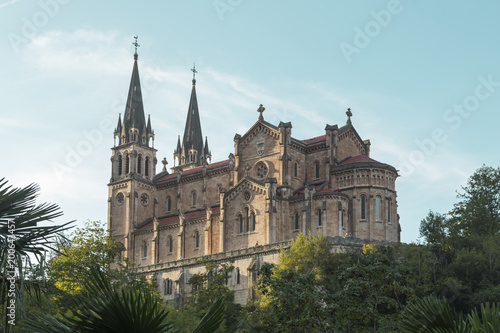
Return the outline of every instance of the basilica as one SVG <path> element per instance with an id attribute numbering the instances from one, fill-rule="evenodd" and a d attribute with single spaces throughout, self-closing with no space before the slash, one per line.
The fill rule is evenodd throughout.
<path id="1" fill-rule="evenodd" d="M 370 141 L 361 139 L 351 120 L 352 113 L 348 108 L 346 124 L 326 124 L 323 132 L 312 138 L 298 139 L 293 136 L 291 122 L 270 123 L 265 120 L 264 105 L 257 106 L 256 122 L 249 125 L 247 132 L 233 135 L 234 151 L 229 152 L 226 160 L 212 162 L 207 138 L 203 137 L 196 91 L 196 72 L 194 68 L 191 92 L 184 131 L 173 150 L 174 166 L 167 170 L 165 159 L 160 173 L 154 145 L 154 133 L 149 115 L 146 121 L 143 105 L 136 50 L 126 106 L 123 117 L 119 116 L 117 126 L 114 132 L 115 144 L 112 149 L 108 202 L 108 227 L 111 235 L 125 246 L 122 256 L 131 259 L 141 272 L 156 279 L 161 293 L 166 301 L 182 302 L 191 292 L 189 277 L 204 270 L 199 258 L 221 262 L 230 261 L 235 268 L 228 280 L 228 285 L 235 293 L 235 301 L 244 304 L 252 297 L 252 284 L 256 281 L 259 267 L 265 262 L 278 262 L 280 249 L 287 246 L 300 232 L 326 236 L 337 247 L 356 246 L 376 242 L 400 242 L 400 229 L 395 182 L 398 174 L 395 168 L 370 157 Z"/>

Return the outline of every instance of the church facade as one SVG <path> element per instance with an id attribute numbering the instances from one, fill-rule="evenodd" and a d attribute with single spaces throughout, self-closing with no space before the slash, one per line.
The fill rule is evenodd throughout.
<path id="1" fill-rule="evenodd" d="M 223 161 L 212 162 L 207 138 L 203 138 L 196 92 L 195 68 L 193 68 L 192 90 L 183 137 L 179 137 L 174 152 L 174 167 L 168 170 L 163 159 L 163 170 L 157 173 L 157 151 L 154 147 L 154 133 L 149 115 L 146 122 L 143 104 L 136 51 L 126 107 L 123 118 L 119 117 L 114 135 L 116 143 L 112 149 L 108 204 L 108 227 L 111 235 L 125 246 L 123 256 L 133 260 L 141 272 L 155 277 L 164 299 L 180 301 L 190 294 L 189 277 L 205 269 L 197 260 L 202 257 L 217 261 L 232 261 L 235 269 L 228 280 L 229 287 L 235 291 L 236 301 L 244 304 L 252 294 L 252 283 L 256 281 L 258 268 L 265 262 L 277 262 L 281 246 L 287 246 L 300 232 L 327 236 L 330 241 L 340 246 L 359 245 L 369 242 L 399 242 L 400 230 L 395 182 L 398 175 L 396 168 L 370 158 L 370 141 L 362 139 L 351 122 L 351 111 L 347 111 L 346 125 L 326 125 L 324 132 L 313 138 L 299 139 L 293 137 L 291 122 L 272 124 L 264 120 L 264 107 L 260 104 L 258 120 L 243 134 L 234 135 L 234 151 Z"/>

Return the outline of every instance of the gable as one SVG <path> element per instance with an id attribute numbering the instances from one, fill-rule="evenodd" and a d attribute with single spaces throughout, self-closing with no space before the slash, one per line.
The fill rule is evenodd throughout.
<path id="1" fill-rule="evenodd" d="M 240 154 L 250 156 L 257 156 L 266 155 L 279 152 L 279 142 L 280 134 L 279 129 L 272 125 L 262 121 L 257 121 L 239 141 Z"/>
<path id="2" fill-rule="evenodd" d="M 266 194 L 266 189 L 265 185 L 257 181 L 250 178 L 244 178 L 234 187 L 225 194 L 224 199 L 225 203 L 227 204 L 236 199 L 240 197 L 240 195 L 244 195 L 244 192 L 248 191 L 258 195 Z"/>
<path id="3" fill-rule="evenodd" d="M 339 162 L 349 156 L 366 155 L 366 147 L 363 141 L 354 128 L 351 126 L 343 131 L 339 131 L 338 138 L 338 148 L 336 157 Z"/>

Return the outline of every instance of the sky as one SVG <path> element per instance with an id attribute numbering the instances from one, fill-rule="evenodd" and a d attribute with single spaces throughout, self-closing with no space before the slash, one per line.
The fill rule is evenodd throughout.
<path id="1" fill-rule="evenodd" d="M 2 151 L 0 175 L 17 188 L 36 182 L 41 188 L 40 202 L 58 203 L 65 215 L 55 223 L 75 220 L 80 227 L 87 220 L 107 220 L 107 186 L 111 173 L 111 149 L 119 112 L 123 115 L 133 63 L 133 36 L 138 35 L 139 70 L 143 92 L 145 113 L 151 115 L 158 161 L 166 157 L 171 168 L 177 136 L 183 134 L 190 93 L 193 62 L 197 70 L 197 92 L 203 135 L 207 136 L 214 162 L 226 159 L 233 150 L 234 133 L 244 134 L 257 120 L 259 103 L 265 106 L 264 119 L 270 123 L 292 122 L 292 136 L 300 140 L 322 135 L 326 124 L 345 125 L 347 107 L 353 111 L 352 123 L 362 138 L 371 140 L 371 158 L 394 166 L 399 172 L 396 188 L 403 242 L 418 242 L 420 222 L 430 210 L 442 213 L 450 211 L 467 179 L 483 164 L 494 167 L 500 166 L 497 129 L 500 121 L 500 46 L 498 42 L 500 2 L 432 1 L 296 1 L 228 0 L 152 1 L 0 0 L 0 146 Z"/>

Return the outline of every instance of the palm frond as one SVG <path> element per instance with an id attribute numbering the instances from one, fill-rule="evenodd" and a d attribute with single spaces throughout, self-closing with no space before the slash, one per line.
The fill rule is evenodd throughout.
<path id="1" fill-rule="evenodd" d="M 474 309 L 471 314 L 468 315 L 467 319 L 472 328 L 472 332 L 485 333 L 496 333 L 500 332 L 500 303 L 492 303 L 494 304 L 486 303 L 481 305 L 480 315 L 477 310 L 478 309 Z"/>
<path id="2" fill-rule="evenodd" d="M 35 314 L 32 318 L 28 318 L 25 322 L 26 328 L 33 332 L 42 333 L 73 333 L 74 331 L 59 319 L 52 317 L 48 315 L 40 314 Z"/>
<path id="3" fill-rule="evenodd" d="M 198 324 L 192 332 L 193 333 L 211 333 L 216 331 L 219 327 L 222 322 L 224 314 L 225 308 L 224 298 L 220 295 L 212 304 L 206 314 L 202 318 Z"/>
<path id="4" fill-rule="evenodd" d="M 428 296 L 412 304 L 408 305 L 405 311 L 405 315 L 401 323 L 404 332 L 419 333 L 464 333 L 469 332 L 469 325 L 453 312 L 445 299 L 440 299 L 434 296 Z"/>

